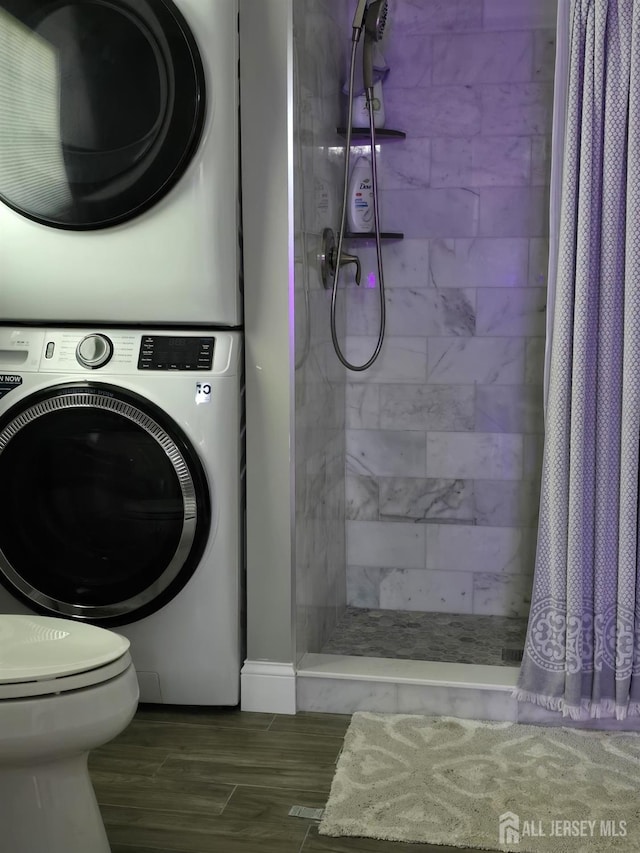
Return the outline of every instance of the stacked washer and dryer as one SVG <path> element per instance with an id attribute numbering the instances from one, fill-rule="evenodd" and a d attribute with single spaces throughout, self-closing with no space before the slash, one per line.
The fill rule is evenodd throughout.
<path id="1" fill-rule="evenodd" d="M 111 628 L 129 638 L 143 701 L 185 704 L 230 705 L 238 703 L 241 644 L 242 482 L 242 320 L 239 278 L 238 59 L 237 3 L 233 0 L 0 0 L 0 489 L 0 613 L 35 613 L 65 617 Z"/>

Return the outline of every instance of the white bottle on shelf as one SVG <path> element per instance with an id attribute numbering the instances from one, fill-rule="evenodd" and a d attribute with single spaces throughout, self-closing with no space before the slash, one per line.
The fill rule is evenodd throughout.
<path id="1" fill-rule="evenodd" d="M 353 167 L 349 185 L 347 217 L 349 229 L 352 233 L 371 233 L 374 229 L 374 222 L 372 166 L 369 157 L 360 156 Z"/>
<path id="2" fill-rule="evenodd" d="M 370 128 L 369 113 L 366 96 L 366 91 L 354 97 L 351 118 L 353 127 L 364 128 Z M 375 128 L 384 128 L 386 119 L 383 96 L 382 83 L 380 79 L 374 83 L 372 104 Z"/>

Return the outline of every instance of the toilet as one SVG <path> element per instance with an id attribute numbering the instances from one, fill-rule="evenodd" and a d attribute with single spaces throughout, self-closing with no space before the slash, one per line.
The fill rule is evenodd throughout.
<path id="1" fill-rule="evenodd" d="M 139 693 L 135 670 L 129 654 L 129 641 L 115 632 L 72 620 L 26 615 L 0 615 L 0 829 L 3 849 L 11 853 L 111 853 L 86 764 L 89 752 L 116 737 L 130 722 L 136 710 Z"/>

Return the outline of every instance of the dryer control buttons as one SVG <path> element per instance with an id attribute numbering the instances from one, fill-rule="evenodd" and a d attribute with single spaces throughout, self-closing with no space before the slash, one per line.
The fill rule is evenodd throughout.
<path id="1" fill-rule="evenodd" d="M 96 333 L 85 336 L 79 343 L 76 348 L 76 359 L 82 366 L 92 370 L 101 367 L 109 362 L 113 354 L 113 344 L 109 337 L 103 334 Z"/>
<path id="2" fill-rule="evenodd" d="M 142 335 L 138 364 L 138 370 L 187 370 L 208 371 L 212 370 L 215 337 L 184 336 Z"/>

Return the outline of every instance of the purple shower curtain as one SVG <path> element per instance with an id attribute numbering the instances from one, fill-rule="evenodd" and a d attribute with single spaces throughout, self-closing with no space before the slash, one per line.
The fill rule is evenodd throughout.
<path id="1" fill-rule="evenodd" d="M 639 505 L 640 385 L 640 2 L 629 0 L 572 0 L 568 91 L 555 302 L 552 335 L 539 529 L 533 594 L 526 644 L 516 697 L 576 719 L 640 715 L 640 598 L 637 589 Z"/>

